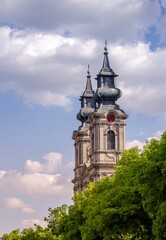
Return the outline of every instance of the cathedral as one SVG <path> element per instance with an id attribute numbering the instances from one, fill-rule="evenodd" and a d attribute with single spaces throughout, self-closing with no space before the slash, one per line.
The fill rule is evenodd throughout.
<path id="1" fill-rule="evenodd" d="M 97 84 L 96 92 L 92 88 L 90 72 L 88 66 L 86 86 L 84 91 L 80 98 L 81 106 L 79 113 L 77 115 L 77 119 L 82 123 L 77 130 L 73 131 L 73 136 L 75 151 L 75 158 L 74 179 L 71 181 L 74 185 L 74 191 L 80 192 L 85 189 L 88 183 L 99 181 L 104 176 L 108 176 L 110 177 L 114 175 L 114 166 L 120 158 L 121 153 L 125 147 L 125 131 L 127 115 L 119 106 L 116 102 L 121 96 L 121 90 L 115 86 L 115 80 L 118 76 L 110 66 L 108 56 L 107 43 L 105 43 L 103 64 L 101 69 L 96 78 Z"/>

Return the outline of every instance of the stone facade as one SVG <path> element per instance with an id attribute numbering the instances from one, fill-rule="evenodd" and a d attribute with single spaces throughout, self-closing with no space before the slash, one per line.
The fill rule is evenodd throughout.
<path id="1" fill-rule="evenodd" d="M 121 96 L 121 90 L 115 87 L 115 79 L 117 76 L 110 67 L 108 57 L 107 46 L 104 47 L 104 57 L 102 69 L 97 76 L 97 88 L 95 92 L 92 89 L 90 72 L 88 66 L 88 71 L 86 87 L 84 92 L 80 99 L 81 103 L 81 108 L 76 118 L 81 121 L 81 126 L 73 132 L 73 137 L 75 149 L 75 158 L 74 179 L 71 181 L 74 185 L 74 191 L 80 192 L 85 189 L 88 183 L 99 181 L 104 176 L 113 176 L 114 172 L 114 166 L 119 159 L 121 153 L 125 147 L 125 130 L 127 115 L 116 103 L 117 99 Z"/>

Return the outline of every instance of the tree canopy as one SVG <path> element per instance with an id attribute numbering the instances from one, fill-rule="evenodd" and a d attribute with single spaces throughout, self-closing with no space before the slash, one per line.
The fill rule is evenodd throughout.
<path id="1" fill-rule="evenodd" d="M 54 209 L 49 208 L 49 216 L 44 219 L 48 224 L 47 228 L 42 228 L 38 226 L 34 229 L 25 229 L 21 232 L 16 230 L 2 236 L 2 240 L 18 240 L 43 239 L 68 240 L 129 240 L 131 239 L 156 240 L 166 239 L 166 131 L 162 136 L 160 140 L 153 139 L 147 143 L 142 151 L 137 148 L 132 148 L 123 152 L 121 159 L 116 165 L 116 172 L 114 177 L 110 178 L 106 177 L 96 183 L 90 183 L 85 191 L 81 193 L 75 193 L 73 200 L 73 205 L 69 206 L 64 205 Z"/>

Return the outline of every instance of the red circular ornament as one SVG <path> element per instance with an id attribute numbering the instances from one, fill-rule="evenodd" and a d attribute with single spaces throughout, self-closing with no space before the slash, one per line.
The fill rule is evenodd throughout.
<path id="1" fill-rule="evenodd" d="M 107 116 L 107 120 L 110 122 L 114 122 L 115 120 L 115 116 L 112 114 L 108 114 Z"/>

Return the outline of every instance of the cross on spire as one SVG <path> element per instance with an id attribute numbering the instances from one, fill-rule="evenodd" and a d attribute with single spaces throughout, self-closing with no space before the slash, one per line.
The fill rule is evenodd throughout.
<path id="1" fill-rule="evenodd" d="M 91 81 L 90 69 L 90 65 L 88 63 L 87 77 L 87 81 L 85 91 L 84 90 L 84 95 L 89 94 L 89 93 L 92 94 L 93 92 Z"/>
<path id="2" fill-rule="evenodd" d="M 107 49 L 107 40 L 105 40 L 105 43 L 104 52 L 105 50 L 104 54 L 108 54 Z"/>
<path id="3" fill-rule="evenodd" d="M 90 65 L 88 64 L 87 77 L 90 77 Z"/>

